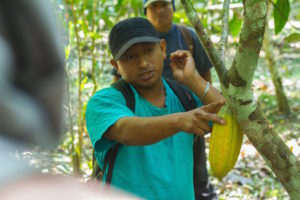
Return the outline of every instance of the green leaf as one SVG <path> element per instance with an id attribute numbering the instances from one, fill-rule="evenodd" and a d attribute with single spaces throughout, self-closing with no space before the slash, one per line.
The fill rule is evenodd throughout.
<path id="1" fill-rule="evenodd" d="M 89 35 L 91 38 L 96 39 L 101 39 L 103 36 L 98 33 L 94 32 L 90 32 Z"/>
<path id="2" fill-rule="evenodd" d="M 286 23 L 287 22 L 290 10 L 290 5 L 288 0 L 277 0 L 277 1 L 274 6 L 274 10 L 273 14 L 274 18 L 275 32 L 275 34 L 277 34 L 282 30 Z"/>
<path id="3" fill-rule="evenodd" d="M 229 30 L 231 34 L 233 37 L 237 37 L 241 30 L 242 22 L 242 21 L 236 13 L 237 12 L 235 12 L 232 19 L 229 23 Z"/>
<path id="4" fill-rule="evenodd" d="M 69 57 L 71 49 L 70 45 L 67 45 L 65 48 L 65 59 L 67 60 Z"/>
<path id="5" fill-rule="evenodd" d="M 74 37 L 74 25 L 72 21 L 70 19 L 69 24 L 69 37 L 72 38 Z"/>
<path id="6" fill-rule="evenodd" d="M 285 38 L 284 40 L 289 43 L 300 42 L 300 34 L 298 33 L 294 33 L 286 37 Z"/>
<path id="7" fill-rule="evenodd" d="M 115 7 L 116 12 L 118 12 L 123 8 L 125 7 L 122 7 L 123 0 L 118 0 L 118 2 L 116 6 Z"/>
<path id="8" fill-rule="evenodd" d="M 79 20 L 79 24 L 81 25 L 81 30 L 83 30 L 85 36 L 86 35 L 87 35 L 89 31 L 88 32 L 88 28 L 86 24 L 83 20 Z"/>
<path id="9" fill-rule="evenodd" d="M 82 91 L 86 83 L 87 83 L 88 77 L 85 77 L 81 83 L 80 90 Z"/>

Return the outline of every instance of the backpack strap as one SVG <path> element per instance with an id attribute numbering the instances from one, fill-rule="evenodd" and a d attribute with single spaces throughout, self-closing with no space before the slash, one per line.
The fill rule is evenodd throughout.
<path id="1" fill-rule="evenodd" d="M 127 107 L 130 108 L 134 113 L 135 111 L 135 99 L 134 94 L 132 90 L 129 85 L 123 79 L 119 79 L 119 80 L 112 84 L 111 86 L 115 88 L 116 89 L 121 92 L 124 97 L 125 98 Z"/>
<path id="2" fill-rule="evenodd" d="M 116 144 L 107 152 L 104 158 L 103 174 L 107 168 L 107 174 L 105 182 L 108 186 L 109 185 L 111 184 L 113 171 L 115 160 L 117 156 L 120 145 L 121 144 Z M 127 107 L 131 109 L 134 113 L 135 111 L 135 99 L 134 94 L 132 90 L 128 84 L 122 79 L 119 79 L 118 81 L 112 84 L 112 88 L 113 87 L 119 91 L 121 92 L 124 97 L 125 98 Z"/>
<path id="3" fill-rule="evenodd" d="M 192 55 L 194 55 L 194 44 L 192 34 L 190 30 L 189 30 L 187 26 L 179 24 L 175 25 L 178 27 L 181 33 L 181 34 L 183 37 L 185 43 L 188 47 L 189 50 Z"/>
<path id="4" fill-rule="evenodd" d="M 120 145 L 121 144 L 117 144 L 115 145 L 109 149 L 105 156 L 104 161 L 103 173 L 105 172 L 107 167 L 108 167 L 108 170 L 105 182 L 106 185 L 110 185 L 112 180 L 112 175 L 115 161 Z"/>
<path id="5" fill-rule="evenodd" d="M 165 79 L 178 98 L 185 110 L 186 111 L 188 111 L 196 108 L 197 106 L 196 101 L 193 96 L 191 92 L 187 89 L 187 87 L 179 83 L 174 80 L 173 80 L 166 78 Z"/>

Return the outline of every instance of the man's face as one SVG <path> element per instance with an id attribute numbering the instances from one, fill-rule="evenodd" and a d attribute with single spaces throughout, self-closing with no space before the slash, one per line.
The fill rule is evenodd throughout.
<path id="1" fill-rule="evenodd" d="M 124 80 L 137 88 L 150 88 L 157 84 L 161 77 L 162 72 L 163 68 L 163 62 L 165 58 L 166 54 L 165 52 L 166 48 L 166 44 L 164 40 L 161 40 L 160 43 L 138 43 L 132 46 L 122 55 L 118 61 L 112 61 L 112 65 L 118 70 Z"/>
<path id="2" fill-rule="evenodd" d="M 167 32 L 171 29 L 173 14 L 173 10 L 172 3 L 170 2 L 159 1 L 152 3 L 146 7 L 146 15 L 148 19 L 153 25 L 157 31 L 162 32 Z"/>

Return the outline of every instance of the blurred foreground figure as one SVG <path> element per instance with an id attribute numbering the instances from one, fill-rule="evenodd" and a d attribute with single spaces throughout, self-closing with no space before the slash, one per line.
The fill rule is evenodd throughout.
<path id="1" fill-rule="evenodd" d="M 43 1 L 34 0 L 29 1 L 23 0 L 14 1 L 2 0 L 0 2 L 0 119 L 0 155 L 2 161 L 0 175 L 0 184 L 6 181 L 24 174 L 28 174 L 28 170 L 33 171 L 25 166 L 21 167 L 21 163 L 15 160 L 9 153 L 22 150 L 33 145 L 39 145 L 47 148 L 55 146 L 60 138 L 62 114 L 63 74 L 64 60 L 62 48 L 54 18 L 51 14 L 51 6 Z"/>
<path id="2" fill-rule="evenodd" d="M 99 185 L 95 185 L 92 189 L 90 185 L 80 183 L 74 179 L 62 177 L 44 176 L 39 176 L 22 179 L 16 182 L 5 187 L 0 188 L 0 199 L 3 200 L 70 200 L 97 200 L 101 199 L 110 200 L 133 200 L 138 198 L 118 190 L 114 189 L 100 189 Z"/>
<path id="3" fill-rule="evenodd" d="M 53 10 L 49 1 L 31 0 L 0 0 L 0 7 L 0 156 L 1 160 L 0 171 L 0 200 L 28 199 L 32 200 L 39 199 L 102 199 L 136 199 L 131 196 L 118 191 L 100 191 L 100 186 L 97 185 L 97 192 L 88 185 L 79 183 L 71 178 L 66 178 L 47 175 L 42 175 L 37 171 L 28 166 L 24 161 L 17 160 L 13 154 L 36 145 L 46 148 L 54 147 L 58 144 L 61 132 L 62 106 L 64 83 L 63 69 L 64 65 L 63 43 L 60 41 L 59 30 L 52 12 Z"/>

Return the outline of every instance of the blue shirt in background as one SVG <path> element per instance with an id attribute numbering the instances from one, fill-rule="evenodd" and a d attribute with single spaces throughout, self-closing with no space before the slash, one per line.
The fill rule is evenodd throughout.
<path id="1" fill-rule="evenodd" d="M 170 67 L 170 55 L 171 53 L 176 51 L 177 50 L 189 50 L 187 44 L 185 44 L 184 39 L 178 27 L 174 24 L 172 24 L 172 27 L 170 31 L 166 33 L 159 33 L 159 37 L 166 40 L 167 44 L 167 57 L 164 62 L 164 66 L 163 75 L 165 77 L 172 78 L 172 71 Z M 212 65 L 209 59 L 196 34 L 192 29 L 188 27 L 188 28 L 192 35 L 194 47 L 193 51 L 193 56 L 195 61 L 195 65 L 198 72 L 202 75 L 209 70 L 212 66 Z"/>

